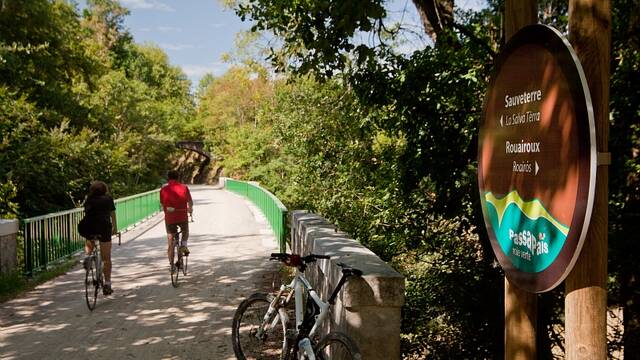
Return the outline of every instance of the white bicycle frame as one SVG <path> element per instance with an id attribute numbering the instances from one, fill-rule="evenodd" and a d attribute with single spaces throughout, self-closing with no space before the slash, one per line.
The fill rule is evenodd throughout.
<path id="1" fill-rule="evenodd" d="M 316 360 L 311 344 L 310 338 L 313 338 L 319 327 L 327 316 L 329 312 L 330 305 L 321 299 L 315 290 L 301 272 L 297 270 L 296 275 L 290 284 L 286 285 L 281 285 L 279 292 L 271 304 L 263 320 L 263 324 L 266 324 L 273 315 L 276 308 L 276 303 L 281 297 L 282 292 L 289 290 L 293 290 L 293 292 L 289 291 L 284 303 L 287 304 L 291 299 L 292 294 L 295 295 L 295 313 L 296 327 L 295 331 L 297 336 L 299 328 L 303 321 L 304 314 L 303 303 L 303 289 L 319 307 L 320 312 L 308 336 L 302 339 L 298 343 L 299 351 L 306 355 L 307 360 Z M 289 319 L 285 310 L 281 308 L 277 311 L 279 316 L 275 316 L 270 322 L 268 329 L 259 329 L 257 336 L 260 337 L 263 332 L 277 327 L 279 319 L 282 317 L 286 325 Z"/>

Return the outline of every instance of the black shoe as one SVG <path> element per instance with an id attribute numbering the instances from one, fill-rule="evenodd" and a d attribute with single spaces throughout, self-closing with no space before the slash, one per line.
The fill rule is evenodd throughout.
<path id="1" fill-rule="evenodd" d="M 181 246 L 179 249 L 181 252 L 183 256 L 188 256 L 190 253 L 189 248 L 185 246 Z"/>
<path id="2" fill-rule="evenodd" d="M 104 285 L 103 288 L 103 295 L 107 296 L 112 294 L 113 292 L 113 291 L 110 285 Z"/>

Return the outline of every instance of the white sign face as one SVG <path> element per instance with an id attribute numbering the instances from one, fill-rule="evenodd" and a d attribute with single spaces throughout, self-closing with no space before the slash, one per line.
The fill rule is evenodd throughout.
<path id="1" fill-rule="evenodd" d="M 519 287 L 530 292 L 541 292 L 550 290 L 562 282 L 577 260 L 587 231 L 593 205 L 596 168 L 595 132 L 591 101 L 582 68 L 567 40 L 555 29 L 542 25 L 531 25 L 522 29 L 511 38 L 497 60 L 486 95 L 479 138 L 478 167 L 478 180 L 484 219 L 494 251 L 508 278 Z"/>

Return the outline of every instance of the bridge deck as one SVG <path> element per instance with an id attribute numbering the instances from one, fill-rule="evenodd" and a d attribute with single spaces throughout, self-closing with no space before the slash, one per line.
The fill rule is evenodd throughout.
<path id="1" fill-rule="evenodd" d="M 80 359 L 234 359 L 230 337 L 230 325 L 236 307 L 242 299 L 260 287 L 267 288 L 276 276 L 275 265 L 266 259 L 266 255 L 277 250 L 276 242 L 257 209 L 252 209 L 246 201 L 231 193 L 205 186 L 193 186 L 194 208 L 194 223 L 191 222 L 189 276 L 180 279 L 180 287 L 171 287 L 166 250 L 166 237 L 161 215 L 153 220 L 156 224 L 143 233 L 141 229 L 123 235 L 123 244 L 119 248 L 115 242 L 113 249 L 113 280 L 114 294 L 108 298 L 100 295 L 96 309 L 90 313 L 84 302 L 84 272 L 79 265 L 68 273 L 42 285 L 21 297 L 2 304 L 0 311 L 0 359 L 24 359 L 53 358 Z"/>

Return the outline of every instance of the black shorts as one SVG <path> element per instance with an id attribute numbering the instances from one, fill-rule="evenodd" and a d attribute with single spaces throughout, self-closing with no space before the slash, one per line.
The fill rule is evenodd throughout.
<path id="1" fill-rule="evenodd" d="M 182 223 L 169 224 L 165 224 L 167 234 L 173 233 L 173 234 L 178 232 L 178 228 L 180 228 L 181 234 L 184 241 L 188 238 L 189 232 L 188 222 L 180 222 Z"/>
<path id="2" fill-rule="evenodd" d="M 87 238 L 87 240 L 98 239 L 100 243 L 101 242 L 111 242 L 112 233 L 110 232 L 103 232 L 105 233 L 92 235 Z"/>

